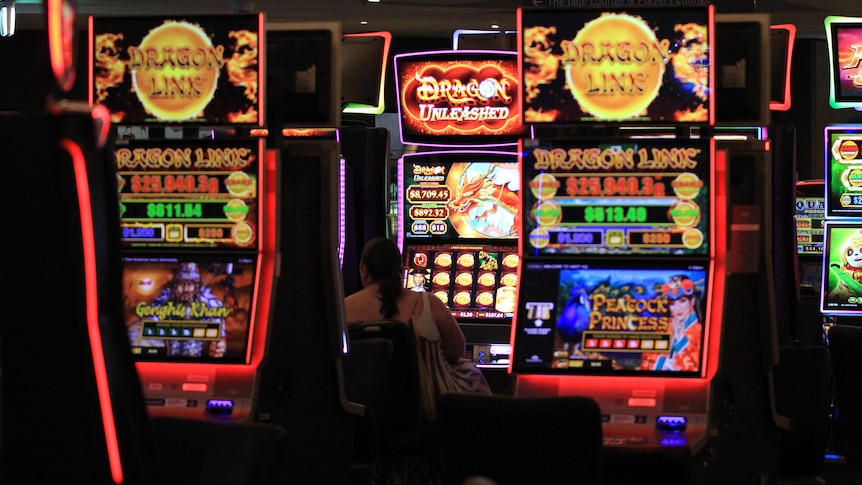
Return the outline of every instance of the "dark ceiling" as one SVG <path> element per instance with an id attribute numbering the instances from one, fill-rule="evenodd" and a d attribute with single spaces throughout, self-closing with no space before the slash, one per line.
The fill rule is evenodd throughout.
<path id="1" fill-rule="evenodd" d="M 536 6 L 540 8 L 573 5 L 586 5 L 631 4 L 628 0 L 382 0 L 378 3 L 370 3 L 366 0 L 167 0 L 151 3 L 138 0 L 77 0 L 80 24 L 85 25 L 87 16 L 175 15 L 180 14 L 229 14 L 236 11 L 265 12 L 267 22 L 341 22 L 343 33 L 386 31 L 398 36 L 448 38 L 458 29 L 490 29 L 497 24 L 500 30 L 514 30 L 516 26 L 516 11 L 518 7 L 532 8 Z M 796 24 L 798 37 L 809 38 L 824 37 L 823 19 L 828 15 L 862 16 L 862 2 L 855 0 L 719 0 L 714 2 L 717 13 L 769 13 L 772 24 Z M 20 28 L 37 28 L 43 21 L 41 0 L 17 0 Z M 690 4 L 692 0 L 660 0 L 665 2 Z M 645 5 L 656 0 L 636 0 L 636 3 Z"/>

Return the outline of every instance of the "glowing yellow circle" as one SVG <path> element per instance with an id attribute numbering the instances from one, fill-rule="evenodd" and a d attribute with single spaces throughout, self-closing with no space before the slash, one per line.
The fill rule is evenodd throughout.
<path id="1" fill-rule="evenodd" d="M 151 30 L 143 39 L 138 48 L 142 57 L 138 67 L 132 71 L 132 80 L 135 92 L 146 110 L 160 120 L 169 121 L 184 121 L 198 116 L 214 97 L 223 60 L 216 57 L 217 50 L 213 46 L 211 40 L 201 28 L 186 22 L 169 21 Z"/>
<path id="2" fill-rule="evenodd" d="M 618 121 L 630 119 L 642 115 L 658 94 L 664 76 L 668 42 L 658 40 L 655 34 L 643 20 L 626 14 L 607 14 L 589 22 L 580 30 L 564 55 L 566 82 L 569 90 L 583 111 L 601 120 Z"/>

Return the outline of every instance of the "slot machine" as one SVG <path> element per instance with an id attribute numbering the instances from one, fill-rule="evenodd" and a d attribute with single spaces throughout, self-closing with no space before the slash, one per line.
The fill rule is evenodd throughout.
<path id="1" fill-rule="evenodd" d="M 767 384 L 777 358 L 774 301 L 769 237 L 759 237 L 759 229 L 771 219 L 771 169 L 765 157 L 736 157 L 715 139 L 715 25 L 712 6 L 692 8 L 594 9 L 569 10 L 526 8 L 518 10 L 520 69 L 525 88 L 522 111 L 536 136 L 521 141 L 522 223 L 518 296 L 513 321 L 510 371 L 515 377 L 515 397 L 580 395 L 595 398 L 602 412 L 606 482 L 642 479 L 645 473 L 661 473 L 665 483 L 736 483 L 752 477 L 774 480 L 777 475 L 778 432 L 787 423 L 770 408 L 774 390 Z M 755 105 L 756 116 L 766 111 Z"/>
<path id="2" fill-rule="evenodd" d="M 854 276 L 855 261 L 852 254 L 856 246 L 855 240 L 862 211 L 862 193 L 855 179 L 862 173 L 862 157 L 859 147 L 862 142 L 862 124 L 829 125 L 824 129 L 825 161 L 825 177 L 821 185 L 824 205 L 821 239 L 821 246 L 816 246 L 811 249 L 821 249 L 820 281 L 817 286 L 821 313 L 825 316 L 827 324 L 841 323 L 858 325 L 859 312 L 856 303 L 858 295 L 862 294 Z"/>
<path id="3" fill-rule="evenodd" d="M 396 238 L 404 256 L 405 287 L 415 291 L 431 292 L 446 303 L 458 321 L 467 339 L 466 357 L 483 367 L 493 386 L 508 393 L 505 373 L 511 349 L 509 340 L 517 277 L 521 187 L 515 146 L 525 130 L 519 116 L 516 53 L 507 51 L 460 50 L 405 53 L 394 57 L 401 142 L 416 149 L 401 156 L 396 169 L 398 220 Z M 498 372 L 503 379 L 494 379 L 494 372 Z"/>
<path id="4" fill-rule="evenodd" d="M 263 14 L 185 18 L 138 17 L 132 18 L 89 17 L 90 70 L 90 102 L 108 108 L 118 133 L 114 155 L 123 257 L 122 300 L 128 337 L 150 415 L 240 421 L 250 419 L 257 375 L 264 356 L 274 279 L 275 245 L 275 161 L 265 153 L 263 139 L 249 136 L 250 129 L 263 125 L 263 98 L 257 90 L 261 85 Z"/>

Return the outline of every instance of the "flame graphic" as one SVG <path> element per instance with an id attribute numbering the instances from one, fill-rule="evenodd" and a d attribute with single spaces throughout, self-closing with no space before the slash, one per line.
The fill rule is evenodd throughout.
<path id="1" fill-rule="evenodd" d="M 689 110 L 681 111 L 676 111 L 674 116 L 676 121 L 685 122 L 697 122 L 702 121 L 708 117 L 708 113 L 705 107 L 701 104 L 693 111 Z"/>
<path id="2" fill-rule="evenodd" d="M 120 50 L 117 44 L 123 41 L 123 34 L 107 33 L 95 36 L 95 83 L 97 98 L 97 102 L 103 102 L 108 96 L 108 89 L 122 84 L 126 69 L 126 65 L 124 61 L 120 60 Z M 119 113 L 112 113 L 112 121 L 120 121 L 114 118 Z"/>
<path id="3" fill-rule="evenodd" d="M 257 67 L 258 53 L 258 33 L 246 30 L 239 31 L 230 31 L 229 37 L 237 40 L 232 47 L 233 53 L 230 58 L 226 63 L 229 80 L 236 86 L 241 86 L 245 88 L 245 94 L 248 99 L 256 104 L 258 97 L 258 71 Z"/>
<path id="4" fill-rule="evenodd" d="M 537 26 L 525 29 L 524 34 L 524 55 L 525 59 L 524 80 L 526 96 L 525 101 L 530 101 L 539 95 L 539 85 L 547 84 L 556 79 L 559 68 L 560 58 L 550 53 L 553 42 L 549 40 L 549 36 L 556 34 L 556 27 Z"/>
<path id="5" fill-rule="evenodd" d="M 709 95 L 709 53 L 706 26 L 699 24 L 689 23 L 675 25 L 675 31 L 682 34 L 682 38 L 679 43 L 680 49 L 671 55 L 675 78 L 699 98 L 706 101 Z"/>

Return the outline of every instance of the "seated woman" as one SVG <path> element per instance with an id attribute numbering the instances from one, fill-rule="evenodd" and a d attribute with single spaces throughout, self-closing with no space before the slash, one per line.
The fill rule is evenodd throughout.
<path id="1" fill-rule="evenodd" d="M 403 287 L 403 259 L 397 245 L 389 239 L 380 237 L 369 241 L 364 248 L 360 262 L 360 279 L 365 288 L 345 298 L 345 309 L 347 321 L 353 323 L 387 320 L 412 321 L 417 339 L 417 349 L 422 393 L 421 397 L 423 417 L 426 422 L 436 421 L 436 398 L 444 392 L 470 392 L 491 393 L 490 387 L 478 367 L 472 361 L 463 358 L 466 343 L 464 335 L 455 319 L 445 304 L 436 297 L 425 292 L 412 292 Z"/>

